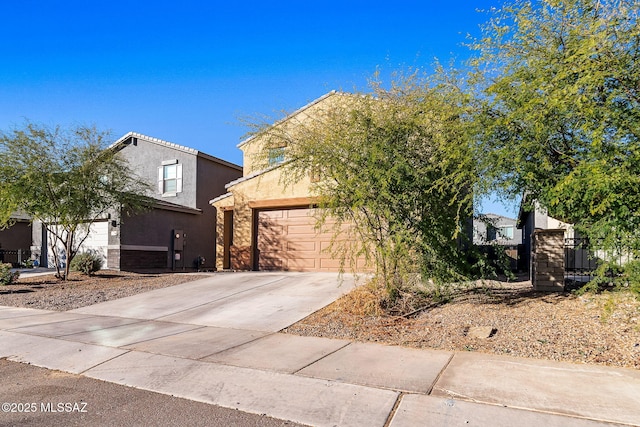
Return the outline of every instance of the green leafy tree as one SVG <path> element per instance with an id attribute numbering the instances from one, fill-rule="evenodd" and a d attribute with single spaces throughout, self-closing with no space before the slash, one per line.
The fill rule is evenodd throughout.
<path id="1" fill-rule="evenodd" d="M 555 217 L 574 224 L 586 235 L 603 239 L 605 247 L 612 248 L 622 239 L 638 250 L 640 239 L 640 121 L 640 2 L 633 0 L 540 0 L 532 1 L 518 0 L 494 12 L 492 19 L 484 26 L 483 37 L 472 44 L 479 54 L 474 61 L 482 92 L 478 120 L 481 125 L 482 171 L 505 194 L 512 196 L 527 193 L 529 200 L 537 200 Z"/>
<path id="2" fill-rule="evenodd" d="M 135 175 L 126 162 L 114 149 L 107 148 L 105 143 L 107 134 L 90 127 L 81 126 L 66 130 L 27 123 L 23 128 L 0 134 L 0 225 L 11 226 L 11 215 L 17 211 L 30 215 L 35 220 L 41 222 L 48 232 L 50 252 L 54 258 L 58 276 L 67 278 L 70 266 L 80 246 L 88 237 L 92 223 L 112 212 L 132 213 L 147 206 L 148 200 L 144 194 L 150 187 Z M 62 254 L 65 258 L 64 269 L 61 271 Z"/>
<path id="3" fill-rule="evenodd" d="M 335 237 L 349 229 L 352 239 L 351 245 L 342 245 L 334 238 L 334 253 L 351 260 L 364 256 L 374 268 L 392 299 L 419 276 L 441 283 L 466 277 L 468 270 L 463 243 L 472 213 L 473 187 L 477 180 L 471 135 L 472 124 L 468 119 L 466 95 L 455 85 L 455 79 L 429 77 L 420 72 L 413 72 L 407 75 L 397 75 L 392 86 L 386 90 L 377 78 L 371 82 L 371 92 L 364 94 L 338 94 L 328 99 L 312 112 L 294 116 L 274 126 L 259 127 L 258 137 L 266 139 L 264 161 L 267 166 L 272 147 L 284 147 L 284 184 L 296 184 L 310 175 L 314 177 L 311 184 L 322 214 L 319 219 L 320 225 L 335 221 Z"/>

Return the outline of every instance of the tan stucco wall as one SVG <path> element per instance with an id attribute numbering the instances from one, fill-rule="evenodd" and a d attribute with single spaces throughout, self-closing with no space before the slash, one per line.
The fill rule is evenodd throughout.
<path id="1" fill-rule="evenodd" d="M 212 204 L 213 207 L 216 208 L 216 237 L 215 241 L 216 261 L 216 269 L 220 270 L 223 269 L 224 243 L 224 210 L 233 209 L 234 203 L 234 197 L 231 195 Z"/>
<path id="2" fill-rule="evenodd" d="M 212 204 L 217 210 L 217 238 L 216 248 L 218 269 L 222 269 L 224 250 L 224 210 L 233 207 L 233 240 L 232 251 L 239 251 L 243 257 L 251 248 L 253 225 L 253 212 L 255 208 L 273 208 L 298 205 L 310 204 L 313 198 L 311 181 L 308 176 L 293 184 L 285 184 L 281 178 L 285 168 L 280 167 L 260 173 L 267 168 L 266 146 L 278 147 L 285 146 L 278 141 L 258 135 L 243 142 L 238 146 L 243 152 L 243 177 L 257 176 L 234 184 L 227 189 L 234 196 L 222 199 Z M 351 95 L 335 92 L 331 92 L 299 110 L 284 120 L 273 125 L 286 132 L 289 138 L 297 132 L 296 128 L 313 117 L 341 103 L 350 102 L 354 99 Z"/>
<path id="3" fill-rule="evenodd" d="M 248 250 L 252 244 L 253 210 L 252 205 L 257 204 L 261 207 L 277 207 L 285 204 L 312 197 L 311 182 L 308 177 L 292 185 L 284 185 L 281 179 L 284 168 L 276 168 L 249 180 L 238 183 L 227 190 L 234 195 L 226 198 L 212 204 L 217 209 L 217 237 L 216 242 L 217 268 L 222 270 L 222 263 L 224 252 L 223 229 L 224 225 L 224 211 L 233 207 L 233 246 L 241 250 Z"/>
<path id="4" fill-rule="evenodd" d="M 296 128 L 309 121 L 311 117 L 316 117 L 322 110 L 327 111 L 338 105 L 353 101 L 353 96 L 348 94 L 336 92 L 332 92 L 314 101 L 275 125 L 279 130 L 288 135 L 288 138 L 293 138 L 298 130 Z M 267 164 L 265 145 L 269 144 L 275 147 L 286 146 L 278 138 L 274 138 L 270 141 L 258 135 L 245 141 L 238 146 L 243 152 L 243 166 L 244 176 L 248 176 L 266 168 Z"/>

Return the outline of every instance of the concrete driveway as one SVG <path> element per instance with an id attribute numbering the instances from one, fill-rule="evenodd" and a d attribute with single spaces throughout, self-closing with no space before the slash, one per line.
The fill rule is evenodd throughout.
<path id="1" fill-rule="evenodd" d="M 221 273 L 186 284 L 160 289 L 126 298 L 107 302 L 70 311 L 68 313 L 163 321 L 183 324 L 271 332 L 275 332 L 296 322 L 330 303 L 353 288 L 355 281 L 353 275 L 345 275 L 340 280 L 335 273 L 244 272 L 246 273 Z"/>

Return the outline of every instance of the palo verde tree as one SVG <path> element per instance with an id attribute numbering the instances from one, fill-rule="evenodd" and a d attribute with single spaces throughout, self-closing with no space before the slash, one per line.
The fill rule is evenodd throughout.
<path id="1" fill-rule="evenodd" d="M 392 299 L 409 283 L 421 276 L 441 284 L 464 277 L 468 271 L 462 242 L 472 214 L 473 187 L 477 179 L 471 141 L 471 124 L 467 119 L 465 95 L 451 81 L 429 77 L 420 71 L 398 76 L 388 89 L 377 79 L 372 80 L 370 92 L 365 94 L 335 94 L 303 114 L 297 114 L 274 126 L 260 127 L 256 136 L 267 140 L 263 156 L 266 162 L 272 147 L 284 147 L 283 178 L 286 184 L 294 184 L 312 176 L 311 185 L 322 214 L 319 219 L 321 225 L 330 218 L 337 236 L 348 228 L 357 244 L 351 243 L 347 251 L 333 251 L 347 258 L 364 257 L 368 259 Z"/>
<path id="2" fill-rule="evenodd" d="M 605 247 L 613 248 L 621 239 L 640 250 L 640 106 L 640 2 L 632 0 L 517 0 L 496 12 L 484 27 L 483 36 L 472 45 L 479 52 L 474 62 L 482 91 L 482 104 L 478 116 L 483 163 L 483 171 L 506 195 L 528 194 L 530 200 L 537 200 L 555 217 L 572 223 L 587 236 L 602 239 Z"/>
<path id="3" fill-rule="evenodd" d="M 108 213 L 121 209 L 125 215 L 148 206 L 148 200 L 144 195 L 150 187 L 135 175 L 126 162 L 115 150 L 106 147 L 107 134 L 92 127 L 81 126 L 65 130 L 58 127 L 53 128 L 27 123 L 23 128 L 0 134 L 0 225 L 11 226 L 11 215 L 16 212 L 21 212 L 42 223 L 48 234 L 49 244 L 59 277 L 67 278 L 70 265 L 80 246 L 89 235 L 91 224 Z M 62 256 L 66 258 L 61 272 Z"/>

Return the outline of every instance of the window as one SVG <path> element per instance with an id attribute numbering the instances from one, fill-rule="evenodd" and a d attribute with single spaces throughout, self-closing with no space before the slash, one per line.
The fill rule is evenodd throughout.
<path id="1" fill-rule="evenodd" d="M 164 182 L 163 189 L 163 193 L 175 193 L 177 188 L 177 165 L 167 165 L 163 167 Z"/>
<path id="2" fill-rule="evenodd" d="M 515 226 L 498 226 L 488 225 L 486 232 L 486 241 L 507 240 L 512 240 L 514 237 L 514 232 Z"/>
<path id="3" fill-rule="evenodd" d="M 285 157 L 285 147 L 273 147 L 275 148 L 270 148 L 268 152 L 268 165 L 270 166 L 278 164 L 283 162 Z"/>
<path id="4" fill-rule="evenodd" d="M 514 227 L 512 226 L 501 226 L 503 227 L 499 227 L 498 232 L 499 236 L 505 239 L 513 239 L 514 237 Z"/>
<path id="5" fill-rule="evenodd" d="M 161 166 L 158 169 L 158 192 L 164 196 L 174 196 L 178 193 L 182 192 L 182 164 L 179 164 L 177 160 L 171 160 L 167 161 L 163 161 Z"/>

